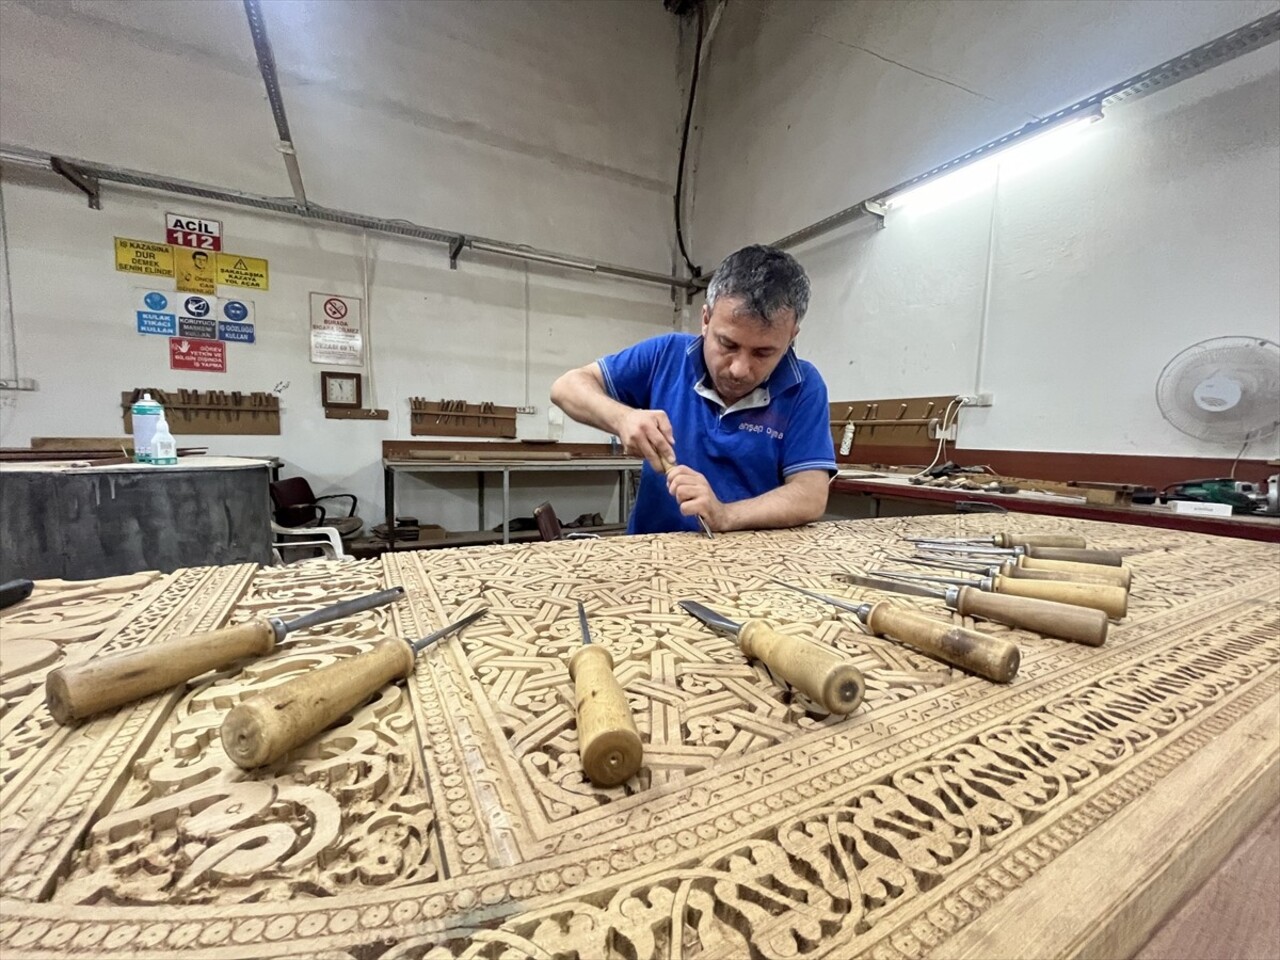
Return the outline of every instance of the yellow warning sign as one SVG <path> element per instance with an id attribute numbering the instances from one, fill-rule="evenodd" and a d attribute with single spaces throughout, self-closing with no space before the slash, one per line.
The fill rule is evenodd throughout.
<path id="1" fill-rule="evenodd" d="M 261 290 L 269 289 L 268 260 L 244 256 L 233 253 L 219 252 L 217 256 L 217 283 Z"/>
<path id="2" fill-rule="evenodd" d="M 216 253 L 177 245 L 172 250 L 178 291 L 211 295 L 215 293 L 217 272 Z"/>
<path id="3" fill-rule="evenodd" d="M 174 263 L 172 249 L 170 245 L 119 237 L 115 237 L 115 261 L 117 271 L 132 272 L 152 276 L 174 276 Z"/>

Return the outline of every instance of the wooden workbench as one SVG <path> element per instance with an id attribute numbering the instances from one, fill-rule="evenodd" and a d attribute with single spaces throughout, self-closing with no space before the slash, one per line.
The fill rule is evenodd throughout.
<path id="1" fill-rule="evenodd" d="M 1017 513 L 1101 521 L 1280 543 L 1280 517 L 1255 514 L 1216 516 L 1175 512 L 1171 505 L 1097 504 L 1084 502 L 1085 488 L 1080 488 L 1080 497 L 1076 498 L 1024 490 L 1009 494 L 912 484 L 906 474 L 878 474 L 860 470 L 842 470 L 829 486 L 833 495 L 869 500 L 871 507 L 870 516 L 877 517 L 890 514 L 881 507 L 886 503 L 899 505 L 898 514 L 916 515 L 954 512 L 958 503 L 965 501 L 991 505 L 993 509 Z"/>
<path id="2" fill-rule="evenodd" d="M 685 534 L 384 555 L 381 559 L 261 569 L 249 564 L 47 587 L 0 616 L 0 955 L 7 957 L 326 957 L 346 960 L 465 957 L 970 957 L 1127 956 L 1280 797 L 1280 553 L 1270 544 L 1043 517 L 1017 517 L 1019 529 L 1083 532 L 1096 546 L 1129 548 L 1135 577 L 1129 619 L 1098 649 L 991 626 L 1021 644 L 1023 665 L 1014 683 L 1000 687 L 860 633 L 823 605 L 772 586 L 766 575 L 839 594 L 829 573 L 896 553 L 898 535 L 982 533 L 1005 528 L 1003 518 L 970 515 L 821 524 L 795 531 L 703 537 Z M 42 678 L 52 666 L 262 614 L 287 616 L 397 583 L 411 599 L 288 639 L 282 651 L 66 730 L 43 707 Z M 407 686 L 390 687 L 336 728 L 275 766 L 249 775 L 229 764 L 216 733 L 226 710 L 252 690 L 358 652 L 389 633 L 418 637 L 485 604 L 491 614 L 423 656 Z M 734 616 L 766 615 L 783 628 L 843 651 L 866 672 L 869 694 L 858 712 L 839 720 L 779 686 L 733 647 L 672 606 L 677 598 L 699 598 Z M 581 776 L 566 659 L 579 643 L 574 603 L 585 599 L 595 637 L 613 653 L 646 747 L 645 767 L 623 787 L 596 790 Z"/>

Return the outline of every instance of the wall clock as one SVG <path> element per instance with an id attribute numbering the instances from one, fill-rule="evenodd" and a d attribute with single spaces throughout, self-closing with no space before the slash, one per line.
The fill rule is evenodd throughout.
<path id="1" fill-rule="evenodd" d="M 323 371 L 321 375 L 322 404 L 327 409 L 359 409 L 362 405 L 361 373 Z"/>

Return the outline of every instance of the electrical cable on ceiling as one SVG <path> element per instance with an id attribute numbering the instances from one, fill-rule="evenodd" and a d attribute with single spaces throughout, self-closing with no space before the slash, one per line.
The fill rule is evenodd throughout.
<path id="1" fill-rule="evenodd" d="M 697 20 L 697 36 L 689 92 L 683 126 L 680 149 L 674 203 L 675 227 L 679 250 L 692 277 L 697 277 L 701 275 L 700 267 L 695 266 L 688 253 L 684 239 L 682 217 L 683 187 L 688 141 L 698 81 L 704 31 L 704 11 L 702 3 L 698 3 L 696 12 Z"/>
<path id="2" fill-rule="evenodd" d="M 3 256 L 4 289 L 3 312 L 0 316 L 0 339 L 4 344 L 8 362 L 6 373 L 17 381 L 19 377 L 19 372 L 16 327 L 16 318 L 14 313 L 6 213 L 2 189 L 0 189 L 0 250 Z"/>

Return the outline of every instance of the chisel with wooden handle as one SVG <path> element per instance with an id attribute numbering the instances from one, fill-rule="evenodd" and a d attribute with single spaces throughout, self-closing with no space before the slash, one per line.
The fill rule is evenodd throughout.
<path id="1" fill-rule="evenodd" d="M 1029 561 L 1052 566 L 1043 568 L 1025 566 L 1029 559 L 1024 556 L 996 563 L 951 558 L 941 555 L 920 554 L 913 558 L 895 557 L 887 558 L 900 562 L 935 568 L 977 572 L 987 576 L 1001 575 L 1018 579 L 1049 580 L 1104 583 L 1130 589 L 1132 581 L 1132 569 L 1128 567 L 1113 567 L 1090 564 L 1074 564 L 1065 566 L 1060 561 Z"/>
<path id="2" fill-rule="evenodd" d="M 274 762 L 328 728 L 333 723 L 362 704 L 389 683 L 408 677 L 413 671 L 417 654 L 429 645 L 467 626 L 487 613 L 486 607 L 415 642 L 392 637 L 381 640 L 366 652 L 323 667 L 252 695 L 227 712 L 219 732 L 224 750 L 236 765 L 247 770 Z"/>
<path id="3" fill-rule="evenodd" d="M 705 536 L 709 539 L 715 539 L 708 522 L 700 514 L 696 518 Z M 677 466 L 674 460 L 668 460 L 662 457 L 661 461 L 662 467 L 662 473 L 665 474 Z"/>
<path id="4" fill-rule="evenodd" d="M 1035 598 L 985 592 L 966 586 L 949 585 L 939 590 L 912 582 L 885 579 L 850 573 L 837 573 L 837 578 L 860 586 L 907 595 L 930 597 L 942 600 L 948 608 L 961 614 L 1034 631 L 1043 635 L 1091 646 L 1101 646 L 1105 641 L 1109 626 L 1107 614 L 1101 610 Z M 790 588 L 846 609 L 852 606 L 848 602 L 791 587 Z"/>
<path id="5" fill-rule="evenodd" d="M 774 675 L 805 693 L 808 697 L 834 714 L 847 714 L 856 709 L 865 695 L 865 680 L 860 670 L 838 654 L 815 643 L 777 632 L 763 621 L 755 619 L 742 623 L 732 620 L 697 602 L 680 600 L 679 605 L 711 629 L 736 639 L 741 650 L 748 657 L 762 661 Z"/>
<path id="6" fill-rule="evenodd" d="M 575 685 L 576 721 L 580 755 L 584 771 L 593 784 L 604 787 L 613 787 L 631 778 L 639 770 L 643 757 L 643 746 L 625 693 L 613 672 L 614 662 L 607 649 L 591 641 L 584 605 L 579 601 L 578 610 L 583 644 L 569 660 L 569 674 Z"/>
<path id="7" fill-rule="evenodd" d="M 169 640 L 55 669 L 46 679 L 46 704 L 57 722 L 67 724 L 172 687 L 212 670 L 223 668 L 243 658 L 268 654 L 288 634 L 337 620 L 394 602 L 405 595 L 401 586 L 329 606 L 286 622 L 278 618 L 259 618 L 218 630 Z"/>
<path id="8" fill-rule="evenodd" d="M 1014 641 L 938 620 L 912 609 L 896 607 L 882 600 L 878 603 L 854 603 L 806 590 L 774 580 L 789 590 L 795 590 L 853 614 L 873 632 L 933 658 L 1000 684 L 1006 684 L 1017 675 L 1023 656 Z"/>
<path id="9" fill-rule="evenodd" d="M 963 537 L 949 538 L 901 538 L 909 542 L 925 544 L 932 543 L 945 543 L 990 545 L 1003 548 L 1018 547 L 1053 547 L 1082 549 L 1087 547 L 1086 539 L 1077 535 L 1008 533 L 998 533 L 990 536 L 967 538 Z"/>
<path id="10" fill-rule="evenodd" d="M 1040 561 L 1070 562 L 1074 563 L 1118 567 L 1123 565 L 1123 554 L 1113 550 L 1085 549 L 1053 547 L 1020 546 L 1005 548 L 934 541 L 926 543 L 918 543 L 917 547 L 933 552 L 955 553 L 975 556 L 1010 557 L 1023 557 Z"/>
<path id="11" fill-rule="evenodd" d="M 996 576 L 977 579 L 914 574 L 894 571 L 872 570 L 870 574 L 874 576 L 885 576 L 895 579 L 940 583 L 974 587 L 982 591 L 1047 600 L 1102 610 L 1111 618 L 1122 619 L 1127 613 L 1128 592 L 1111 584 L 1028 580 Z"/>
<path id="12" fill-rule="evenodd" d="M 995 682 L 1008 683 L 1015 677 L 1020 665 L 1020 650 L 1014 642 L 932 618 L 917 611 L 892 605 L 885 601 L 872 604 L 841 601 L 782 583 L 789 588 L 832 604 L 855 615 L 873 633 L 911 648 L 923 654 Z"/>

